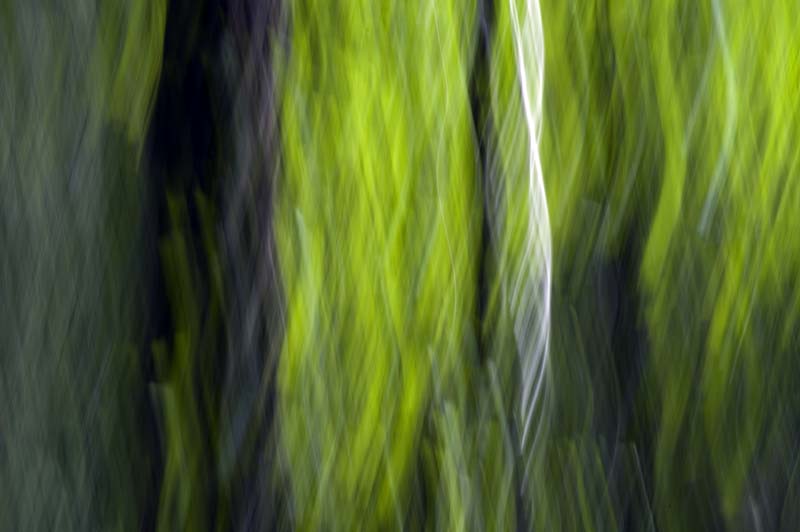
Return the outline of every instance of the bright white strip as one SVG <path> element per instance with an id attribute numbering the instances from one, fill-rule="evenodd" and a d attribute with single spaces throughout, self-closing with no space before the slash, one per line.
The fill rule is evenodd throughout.
<path id="1" fill-rule="evenodd" d="M 530 436 L 533 415 L 542 391 L 549 348 L 549 336 L 551 313 L 552 249 L 548 210 L 539 150 L 539 144 L 542 126 L 544 75 L 544 35 L 538 0 L 526 0 L 521 22 L 515 0 L 509 0 L 518 76 L 526 124 L 529 135 L 529 195 L 530 207 L 528 232 L 523 267 L 519 270 L 512 301 L 520 301 L 516 308 L 514 329 L 522 368 L 522 384 L 520 414 L 523 421 L 521 448 L 524 453 Z M 524 300 L 518 300 L 520 284 L 526 288 Z M 533 442 L 538 440 L 538 427 Z"/>

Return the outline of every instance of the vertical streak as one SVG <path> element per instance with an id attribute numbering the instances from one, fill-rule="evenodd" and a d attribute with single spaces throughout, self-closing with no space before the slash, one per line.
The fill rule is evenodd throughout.
<path id="1" fill-rule="evenodd" d="M 738 95 L 736 85 L 736 75 L 726 32 L 722 10 L 719 0 L 714 0 L 712 4 L 715 29 L 719 35 L 723 56 L 723 66 L 725 75 L 727 91 L 726 106 L 726 119 L 722 145 L 703 209 L 700 221 L 700 231 L 705 232 L 708 227 L 709 220 L 718 197 L 725 165 L 731 159 L 731 151 L 737 120 L 737 107 Z"/>
<path id="2" fill-rule="evenodd" d="M 552 267 L 552 249 L 548 210 L 539 150 L 539 142 L 541 134 L 544 73 L 544 40 L 542 22 L 538 0 L 527 1 L 522 22 L 514 0 L 509 0 L 516 61 L 526 125 L 529 136 L 529 172 L 528 177 L 530 209 L 528 230 L 524 260 L 526 265 L 518 274 L 512 300 L 517 300 L 520 282 L 535 283 L 534 294 L 539 297 L 532 301 L 521 301 L 515 320 L 515 333 L 521 358 L 523 385 L 521 393 L 520 414 L 523 421 L 522 434 L 522 449 L 526 449 L 532 419 L 541 391 L 545 373 L 549 343 Z"/>

